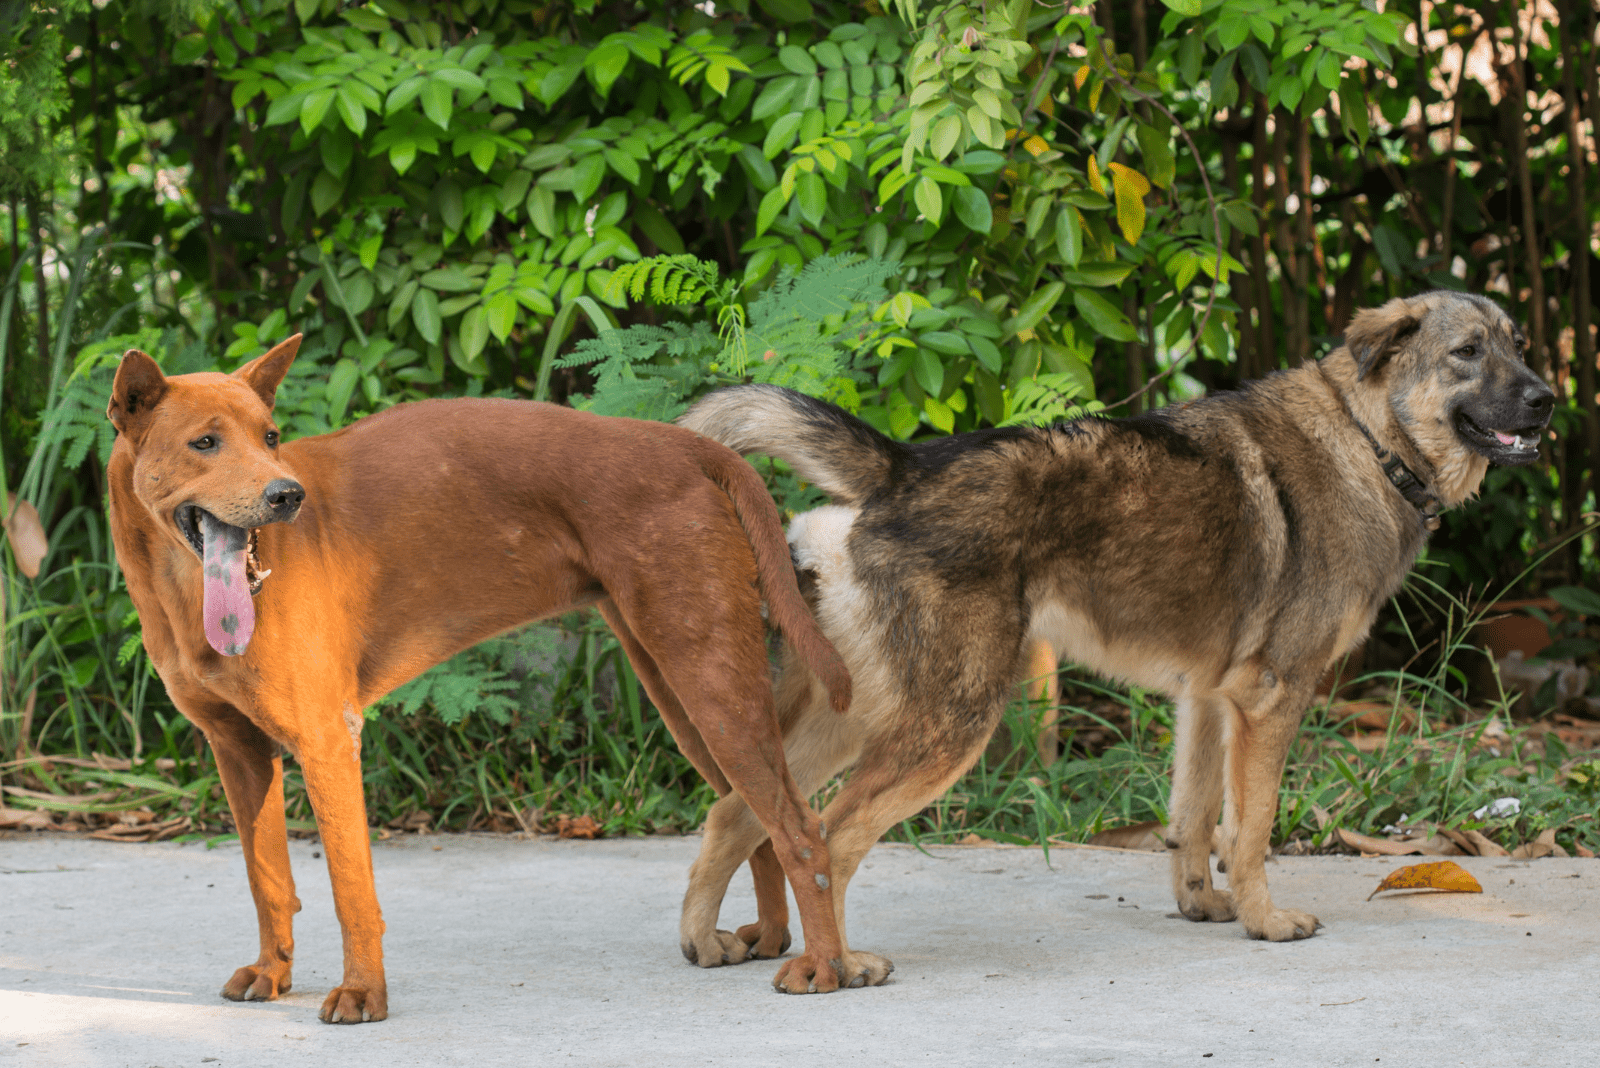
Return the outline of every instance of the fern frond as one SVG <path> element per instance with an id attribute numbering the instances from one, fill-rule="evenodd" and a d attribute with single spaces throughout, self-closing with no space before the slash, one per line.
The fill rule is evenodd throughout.
<path id="1" fill-rule="evenodd" d="M 635 301 L 644 300 L 647 293 L 654 304 L 683 306 L 700 304 L 707 296 L 717 296 L 720 274 L 717 264 L 686 254 L 651 257 L 618 266 L 604 291 L 607 299 L 614 300 L 625 295 Z"/>

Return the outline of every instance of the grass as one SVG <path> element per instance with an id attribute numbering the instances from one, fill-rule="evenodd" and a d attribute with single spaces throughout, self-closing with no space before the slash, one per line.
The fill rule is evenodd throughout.
<path id="1" fill-rule="evenodd" d="M 429 829 L 512 831 L 549 828 L 559 816 L 591 816 L 608 835 L 685 832 L 698 826 L 714 796 L 677 751 L 610 635 L 596 619 L 575 614 L 552 627 L 481 645 L 393 695 L 371 714 L 364 735 L 364 776 L 371 822 L 382 831 Z M 1400 821 L 1480 830 L 1509 849 L 1552 827 L 1564 849 L 1600 849 L 1594 814 L 1600 798 L 1600 762 L 1594 753 L 1575 753 L 1539 723 L 1511 724 L 1506 696 L 1476 709 L 1465 701 L 1460 667 L 1470 615 L 1460 612 L 1429 674 L 1406 670 L 1373 673 L 1354 684 L 1369 696 L 1384 695 L 1396 713 L 1382 735 L 1353 736 L 1348 712 L 1325 702 L 1311 709 L 1287 761 L 1273 841 L 1303 851 L 1332 849 L 1337 828 L 1375 835 Z M 1174 706 L 1149 694 L 1070 674 L 1060 713 L 1063 757 L 1046 767 L 1033 744 L 1039 708 L 1016 702 L 988 752 L 954 789 L 888 836 L 905 841 L 952 842 L 969 837 L 1012 843 L 1079 842 L 1109 828 L 1167 819 Z M 86 692 L 40 720 L 39 735 L 75 752 L 70 762 L 35 756 L 0 767 L 9 806 L 56 813 L 58 825 L 80 829 L 119 824 L 140 808 L 170 836 L 213 837 L 232 828 L 212 759 L 185 720 L 150 697 L 148 679 L 119 693 Z M 315 830 L 302 782 L 290 759 L 285 784 L 291 828 L 306 834 Z M 1504 795 L 1520 799 L 1519 814 L 1478 819 L 1471 814 Z M 98 762 L 84 750 L 91 740 L 112 742 Z M 63 611 L 52 626 L 85 625 Z"/>

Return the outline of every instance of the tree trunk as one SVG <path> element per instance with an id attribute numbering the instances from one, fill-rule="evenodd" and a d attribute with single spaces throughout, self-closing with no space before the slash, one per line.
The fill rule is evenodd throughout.
<path id="1" fill-rule="evenodd" d="M 1546 375 L 1548 370 L 1545 321 L 1545 297 L 1541 255 L 1536 222 L 1537 208 L 1528 156 L 1527 133 L 1523 116 L 1528 101 L 1523 71 L 1523 51 L 1519 9 L 1512 7 L 1513 57 L 1509 72 L 1510 91 L 1503 101 L 1504 120 L 1508 125 L 1512 143 L 1514 165 L 1521 194 L 1523 247 L 1529 292 L 1528 313 L 1530 340 L 1529 365 L 1537 374 Z"/>
<path id="2" fill-rule="evenodd" d="M 1278 367 L 1271 288 L 1267 259 L 1268 224 L 1266 171 L 1269 154 L 1266 126 L 1267 109 L 1264 95 L 1257 92 L 1253 106 L 1253 146 L 1251 195 L 1257 211 L 1258 232 L 1251 240 L 1251 278 L 1255 292 L 1254 302 L 1258 317 L 1255 339 L 1256 344 L 1252 377 L 1259 377 Z"/>
<path id="3" fill-rule="evenodd" d="M 1568 178 L 1569 202 L 1573 223 L 1570 258 L 1572 266 L 1572 319 L 1574 330 L 1573 360 L 1576 364 L 1577 396 L 1585 421 L 1584 446 L 1589 489 L 1593 487 L 1593 465 L 1600 456 L 1600 423 L 1596 410 L 1596 355 L 1590 327 L 1590 231 L 1586 195 L 1586 141 L 1577 80 L 1582 53 L 1577 44 L 1572 23 L 1577 21 L 1577 4 L 1569 6 L 1570 18 L 1561 18 L 1559 26 L 1563 63 L 1562 88 L 1566 103 L 1568 126 L 1569 174 Z M 1575 541 L 1573 549 L 1581 548 Z"/>
<path id="4" fill-rule="evenodd" d="M 1230 294 L 1240 306 L 1239 325 L 1239 353 L 1237 368 L 1240 379 L 1259 377 L 1254 368 L 1254 354 L 1256 347 L 1255 330 L 1251 314 L 1253 302 L 1254 279 L 1248 273 L 1230 284 Z M 1243 196 L 1238 159 L 1240 142 L 1230 134 L 1224 131 L 1222 143 L 1224 178 L 1230 197 Z M 1229 255 L 1243 263 L 1240 235 L 1236 227 L 1230 227 L 1227 246 Z"/>

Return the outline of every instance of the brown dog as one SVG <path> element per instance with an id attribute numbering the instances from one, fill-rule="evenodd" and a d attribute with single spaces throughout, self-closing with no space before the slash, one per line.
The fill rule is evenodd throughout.
<path id="1" fill-rule="evenodd" d="M 1023 650 L 1039 639 L 1076 662 L 1176 697 L 1178 727 L 1169 837 L 1174 895 L 1190 920 L 1238 921 L 1249 936 L 1281 942 L 1313 935 L 1316 917 L 1274 905 L 1264 872 L 1283 762 L 1319 678 L 1364 635 L 1423 547 L 1440 511 L 1472 496 L 1489 465 L 1533 462 L 1554 404 L 1551 389 L 1523 364 L 1521 332 L 1498 306 L 1483 298 L 1438 291 L 1358 313 L 1342 346 L 1323 359 L 1226 393 L 1134 418 L 988 430 L 910 445 L 893 442 L 838 408 L 774 386 L 737 386 L 705 397 L 679 421 L 741 451 L 781 457 L 834 502 L 794 519 L 788 535 L 823 627 L 851 666 L 856 698 L 849 716 L 831 715 L 802 660 L 790 657 L 778 687 L 787 758 L 808 794 L 848 766 L 852 776 L 823 813 L 834 857 L 833 888 L 842 931 L 846 888 L 860 860 L 884 831 L 948 789 L 981 753 L 1019 679 L 1052 669 L 1024 666 Z M 735 796 L 714 805 L 685 903 L 686 926 L 714 924 L 728 877 L 762 840 L 763 828 Z M 1230 889 L 1214 887 L 1208 857 L 1226 799 L 1221 850 Z M 847 949 L 845 965 L 879 981 L 890 969 L 884 958 Z"/>
<path id="2" fill-rule="evenodd" d="M 759 862 L 769 879 L 763 910 L 785 908 L 777 858 L 793 883 L 807 940 L 806 953 L 785 963 L 774 983 L 793 992 L 836 989 L 842 949 L 828 887 L 829 858 L 819 824 L 785 767 L 769 678 L 760 603 L 825 681 L 839 710 L 849 705 L 849 676 L 799 596 L 776 511 L 758 475 L 732 452 L 681 427 L 590 415 L 546 404 L 484 399 L 426 401 L 392 408 L 330 434 L 280 444 L 272 416 L 275 392 L 299 346 L 298 334 L 231 375 L 204 373 L 165 378 L 150 356 L 130 350 L 118 369 L 108 414 L 119 433 L 108 468 L 114 547 L 143 624 L 144 644 L 178 709 L 204 732 L 212 747 L 238 830 L 260 926 L 260 959 L 236 971 L 221 993 L 232 1000 L 271 999 L 290 988 L 292 914 L 298 910 L 286 844 L 280 745 L 292 751 L 302 770 L 325 850 L 344 942 L 344 976 L 321 1007 L 323 1021 L 352 1023 L 386 1018 L 386 990 L 359 759 L 363 708 L 393 688 L 483 638 L 575 606 L 595 604 L 609 623 L 683 751 L 719 791 L 742 790 L 778 848 Z M 772 922 L 767 954 L 781 953 L 784 923 Z"/>

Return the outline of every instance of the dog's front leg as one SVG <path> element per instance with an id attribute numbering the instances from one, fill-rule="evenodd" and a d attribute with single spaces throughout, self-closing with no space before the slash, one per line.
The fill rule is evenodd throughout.
<path id="1" fill-rule="evenodd" d="M 1316 917 L 1301 911 L 1275 908 L 1268 890 L 1265 869 L 1277 807 L 1278 791 L 1287 754 L 1297 733 L 1302 715 L 1311 697 L 1311 685 L 1291 685 L 1267 671 L 1259 699 L 1236 714 L 1228 741 L 1227 790 L 1233 825 L 1223 851 L 1228 863 L 1228 877 L 1239 919 L 1250 937 L 1274 941 L 1286 941 L 1311 937 L 1320 925 Z"/>
<path id="2" fill-rule="evenodd" d="M 385 929 L 375 890 L 360 767 L 360 713 L 346 701 L 341 723 L 316 733 L 307 732 L 293 747 L 300 765 L 314 811 L 332 885 L 335 907 L 343 935 L 344 973 L 340 984 L 327 995 L 318 1016 L 325 1022 L 351 1024 L 386 1019 L 387 995 L 381 940 Z"/>
<path id="3" fill-rule="evenodd" d="M 256 963 L 239 968 L 220 991 L 229 1000 L 272 1000 L 290 990 L 293 953 L 292 918 L 302 907 L 295 893 L 287 847 L 281 759 L 277 744 L 233 706 L 173 695 L 185 715 L 200 726 L 212 748 L 240 840 L 259 925 L 260 955 Z"/>

